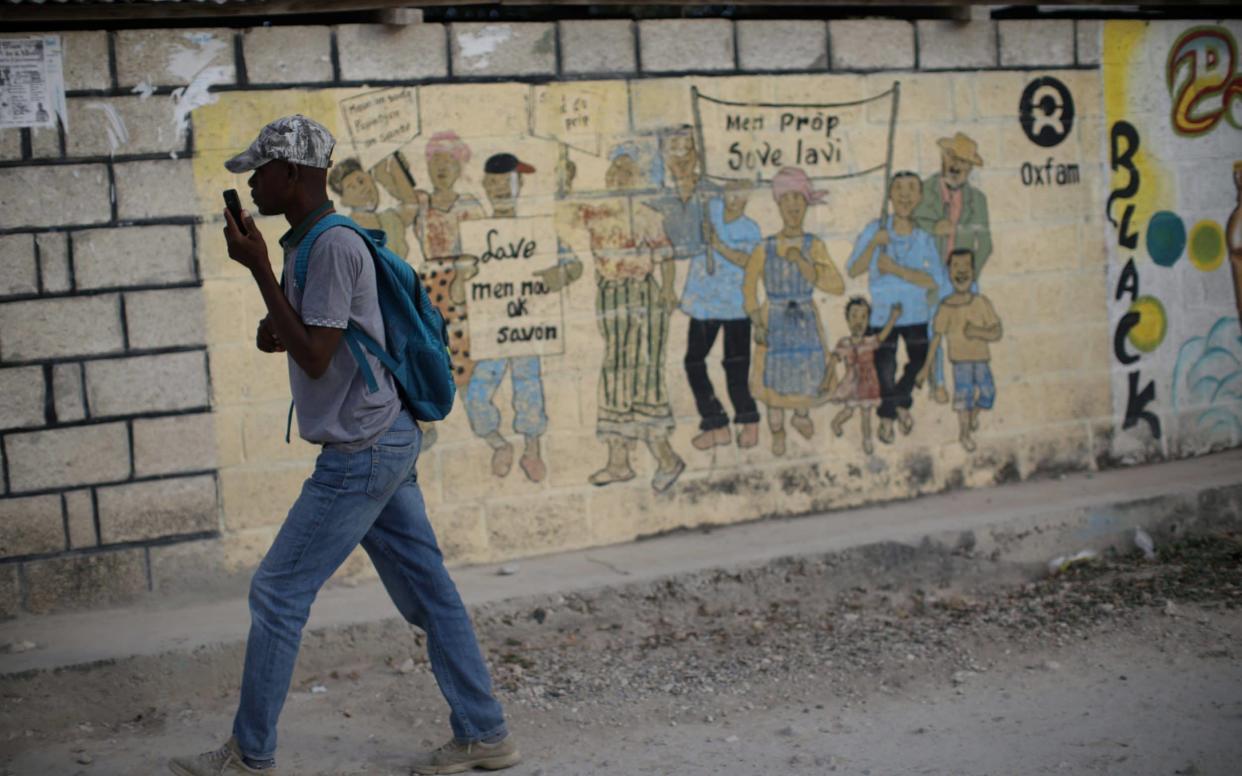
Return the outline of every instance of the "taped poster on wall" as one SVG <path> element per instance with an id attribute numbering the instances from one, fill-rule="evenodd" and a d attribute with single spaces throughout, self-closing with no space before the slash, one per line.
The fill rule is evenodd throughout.
<path id="1" fill-rule="evenodd" d="M 56 36 L 0 39 L 0 128 L 55 128 L 58 115 L 64 123 L 66 113 L 60 37 Z"/>

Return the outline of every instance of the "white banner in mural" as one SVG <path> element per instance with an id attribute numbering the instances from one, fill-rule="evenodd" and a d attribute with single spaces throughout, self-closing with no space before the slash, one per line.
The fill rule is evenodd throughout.
<path id="1" fill-rule="evenodd" d="M 55 128 L 57 116 L 65 117 L 65 101 L 60 40 L 58 36 L 0 39 L 0 129 L 15 128 Z"/>
<path id="2" fill-rule="evenodd" d="M 866 99 L 848 102 L 812 104 L 741 102 L 718 99 L 692 89 L 695 116 L 701 136 L 707 175 L 718 178 L 769 180 L 783 167 L 799 167 L 811 178 L 827 180 L 854 177 L 884 170 L 890 159 L 893 127 L 896 120 L 898 84 L 890 89 Z M 887 126 L 868 123 L 868 114 L 878 106 L 890 108 Z"/>

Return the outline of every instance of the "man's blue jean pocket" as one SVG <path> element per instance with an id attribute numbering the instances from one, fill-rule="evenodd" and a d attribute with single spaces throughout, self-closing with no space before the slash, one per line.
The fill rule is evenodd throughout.
<path id="1" fill-rule="evenodd" d="M 385 435 L 381 443 L 370 448 L 371 462 L 371 470 L 366 492 L 368 496 L 374 499 L 386 501 L 400 484 L 413 474 L 418 452 L 419 432 L 415 430 L 407 433 L 390 433 Z"/>

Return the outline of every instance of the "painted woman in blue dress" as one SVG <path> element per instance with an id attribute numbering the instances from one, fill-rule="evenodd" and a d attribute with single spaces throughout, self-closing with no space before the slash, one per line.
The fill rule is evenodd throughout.
<path id="1" fill-rule="evenodd" d="M 815 432 L 809 409 L 828 401 L 834 374 L 826 368 L 831 349 L 826 346 L 826 333 L 812 295 L 815 290 L 831 294 L 844 294 L 844 279 L 833 263 L 822 240 L 804 231 L 803 225 L 808 207 L 820 201 L 826 193 L 812 189 L 811 181 L 801 169 L 785 167 L 773 178 L 772 189 L 784 226 L 777 234 L 766 237 L 754 250 L 746 267 L 743 292 L 746 312 L 751 319 L 757 346 L 751 383 L 753 395 L 767 406 L 773 454 L 782 455 L 786 448 L 784 424 L 785 410 L 792 410 L 791 426 L 808 440 Z M 760 302 L 759 287 L 762 282 L 766 302 Z"/>

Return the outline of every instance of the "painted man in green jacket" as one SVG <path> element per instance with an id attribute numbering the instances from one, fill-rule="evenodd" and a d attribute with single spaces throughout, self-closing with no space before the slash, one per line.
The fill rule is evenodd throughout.
<path id="1" fill-rule="evenodd" d="M 974 275 L 977 280 L 993 250 L 986 195 L 968 182 L 972 169 L 983 164 L 974 140 L 959 132 L 951 138 L 941 138 L 938 142 L 941 152 L 941 172 L 930 176 L 925 182 L 921 201 L 913 213 L 916 224 L 934 237 L 941 260 L 946 262 L 954 250 L 964 249 L 972 251 L 974 258 Z M 944 378 L 942 353 L 938 350 L 932 356 L 934 365 L 931 389 L 936 402 L 946 403 L 949 397 Z M 949 287 L 936 290 L 932 313 L 933 317 L 941 299 L 954 291 Z"/>

